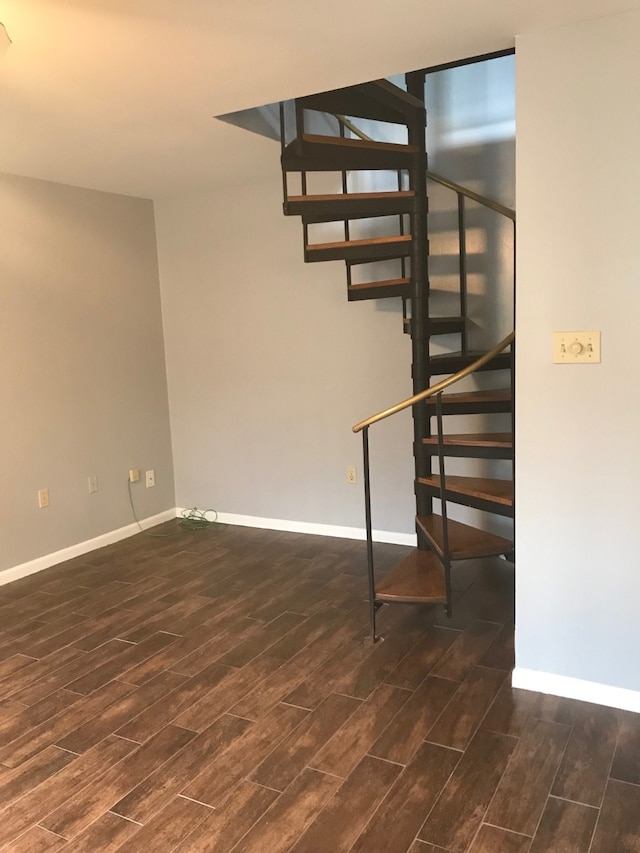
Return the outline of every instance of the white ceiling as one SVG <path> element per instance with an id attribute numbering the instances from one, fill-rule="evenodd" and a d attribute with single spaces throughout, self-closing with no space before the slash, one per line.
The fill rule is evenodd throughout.
<path id="1" fill-rule="evenodd" d="M 13 42 L 0 66 L 0 171 L 145 197 L 156 197 L 237 179 L 243 172 L 253 179 L 278 162 L 275 144 L 213 119 L 219 114 L 513 46 L 519 33 L 639 7 L 640 0 L 381 0 L 73 0 L 0 0 L 0 16 Z"/>

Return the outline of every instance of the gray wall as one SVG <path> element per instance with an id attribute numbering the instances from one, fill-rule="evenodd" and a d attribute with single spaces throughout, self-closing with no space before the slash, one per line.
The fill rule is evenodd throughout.
<path id="1" fill-rule="evenodd" d="M 640 220 L 640 160 L 638 156 L 640 85 L 638 69 L 640 11 L 531 35 L 518 39 L 518 151 L 517 180 L 519 225 L 517 346 L 517 666 L 640 691 L 638 609 L 640 598 L 638 501 L 640 414 L 636 391 L 640 360 L 634 345 L 640 308 L 640 252 L 637 231 Z M 602 330 L 602 362 L 599 366 L 552 364 L 552 331 L 596 328 Z"/>
<path id="2" fill-rule="evenodd" d="M 282 216 L 282 189 L 277 143 L 255 136 L 254 143 L 273 164 L 270 181 L 157 202 L 156 210 L 178 506 L 212 507 L 223 512 L 303 522 L 364 527 L 362 485 L 346 484 L 346 466 L 356 464 L 361 478 L 361 444 L 350 428 L 360 419 L 411 394 L 409 338 L 403 334 L 401 317 L 371 302 L 347 304 L 343 263 L 304 265 L 300 221 Z M 410 418 L 404 415 L 379 426 L 372 434 L 374 525 L 382 530 L 413 533 L 411 434 Z"/>
<path id="3" fill-rule="evenodd" d="M 153 209 L 152 202 L 4 175 L 0 179 L 0 335 L 2 346 L 0 369 L 0 520 L 0 571 L 132 523 L 125 478 L 129 467 L 156 468 L 157 487 L 148 490 L 139 483 L 134 492 L 139 513 L 143 518 L 174 506 L 174 496 Z M 37 508 L 37 490 L 48 486 L 51 504 L 46 510 Z M 87 478 L 97 474 L 100 491 L 89 496 Z"/>

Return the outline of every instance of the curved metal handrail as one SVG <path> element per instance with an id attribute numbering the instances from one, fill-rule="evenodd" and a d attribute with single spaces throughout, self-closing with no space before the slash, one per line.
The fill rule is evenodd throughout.
<path id="1" fill-rule="evenodd" d="M 479 369 L 494 358 L 515 340 L 515 330 L 495 346 L 472 363 L 455 374 L 439 382 L 427 389 L 390 407 L 375 414 L 352 427 L 352 432 L 357 433 L 370 426 L 399 412 L 411 407 L 415 404 L 435 395 Z"/>
<path id="2" fill-rule="evenodd" d="M 486 197 L 448 179 L 434 172 L 427 170 L 427 178 L 436 182 L 450 189 L 460 195 L 462 195 L 488 208 L 493 210 L 515 222 L 516 216 L 515 210 Z M 356 136 L 364 141 L 374 141 L 372 138 L 362 131 L 356 125 L 343 115 L 334 114 L 334 116 L 339 122 Z"/>

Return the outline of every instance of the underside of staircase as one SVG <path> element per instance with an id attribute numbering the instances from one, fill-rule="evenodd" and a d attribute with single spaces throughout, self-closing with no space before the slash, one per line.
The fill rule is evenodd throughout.
<path id="1" fill-rule="evenodd" d="M 406 92 L 385 79 L 301 98 L 295 102 L 295 126 L 293 136 L 281 110 L 282 165 L 285 215 L 302 217 L 305 262 L 341 261 L 345 266 L 348 301 L 395 298 L 403 301 L 402 329 L 411 336 L 413 395 L 428 395 L 411 405 L 413 415 L 417 548 L 383 578 L 376 578 L 371 538 L 368 433 L 376 418 L 354 427 L 364 438 L 369 574 L 372 635 L 376 640 L 375 612 L 384 603 L 441 604 L 452 614 L 451 568 L 454 561 L 499 555 L 513 557 L 513 537 L 490 532 L 491 523 L 470 525 L 448 517 L 451 503 L 479 511 L 484 518 L 514 517 L 513 346 L 506 347 L 476 369 L 496 373 L 498 389 L 454 390 L 431 395 L 434 381 L 456 379 L 459 371 L 469 371 L 485 353 L 468 349 L 466 204 L 483 204 L 515 222 L 514 212 L 427 171 L 425 141 L 424 71 L 406 74 Z M 430 288 L 427 187 L 434 180 L 457 194 L 458 214 L 459 310 L 444 315 L 436 309 L 437 288 Z M 376 141 L 358 130 L 357 118 L 399 126 L 405 142 Z M 304 127 L 310 113 L 325 113 L 338 120 L 341 135 L 329 136 L 307 133 Z M 355 177 L 384 172 L 389 189 L 372 192 L 353 191 Z M 341 238 L 321 243 L 310 239 L 314 225 L 338 222 Z M 336 192 L 308 193 L 309 178 L 315 173 L 325 173 L 325 181 L 333 179 Z M 459 337 L 458 350 L 433 355 L 429 344 L 446 335 Z M 477 476 L 478 465 L 491 467 L 509 465 L 509 477 Z M 463 434 L 446 426 L 461 415 L 478 423 Z M 471 466 L 468 474 L 448 474 L 446 468 L 453 456 Z M 502 417 L 501 431 L 487 431 L 486 416 Z M 370 236 L 362 236 L 361 219 L 379 223 Z M 356 273 L 362 264 L 381 273 L 365 280 Z M 291 173 L 299 173 L 300 188 L 294 195 L 289 189 Z M 494 310 L 487 300 L 486 312 Z"/>

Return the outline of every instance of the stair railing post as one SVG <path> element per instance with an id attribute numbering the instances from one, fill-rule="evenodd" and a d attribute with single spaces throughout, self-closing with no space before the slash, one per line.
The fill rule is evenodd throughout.
<path id="1" fill-rule="evenodd" d="M 437 439 L 439 466 L 442 528 L 442 559 L 445 578 L 447 603 L 446 608 L 447 616 L 451 617 L 452 613 L 451 590 L 451 555 L 450 551 L 446 492 L 445 465 L 445 456 L 442 401 L 442 391 L 435 396 L 437 427 Z"/>
<path id="2" fill-rule="evenodd" d="M 281 149 L 281 157 L 284 153 L 286 144 L 286 133 L 285 110 L 285 106 L 283 100 L 279 104 L 280 135 Z M 283 207 L 285 215 L 288 213 L 288 173 L 284 167 L 282 169 L 283 193 Z"/>
<path id="3" fill-rule="evenodd" d="M 461 338 L 461 352 L 466 353 L 468 348 L 467 339 L 467 263 L 466 242 L 465 197 L 461 193 L 457 193 L 458 207 L 459 252 L 460 297 L 460 311 L 464 321 Z"/>
<path id="4" fill-rule="evenodd" d="M 411 253 L 411 313 L 412 367 L 413 393 L 417 394 L 429 387 L 430 381 L 429 336 L 429 305 L 427 214 L 427 168 L 425 131 L 426 123 L 426 111 L 422 110 L 408 126 L 408 143 L 417 147 L 417 152 L 413 156 L 410 178 L 410 188 L 415 192 L 414 205 L 411 217 L 412 248 Z M 430 435 L 430 419 L 425 405 L 421 404 L 413 407 L 416 508 L 418 517 L 432 512 L 432 499 L 418 486 L 418 479 L 431 474 L 431 457 L 426 453 L 422 439 Z M 424 72 L 414 72 L 406 75 L 408 92 L 424 104 Z M 428 546 L 419 537 L 419 548 L 424 549 Z"/>
<path id="5" fill-rule="evenodd" d="M 369 447 L 368 435 L 370 427 L 366 426 L 362 431 L 365 510 L 367 565 L 369 593 L 369 606 L 371 637 L 373 643 L 377 641 L 376 630 L 376 611 L 374 563 L 372 528 L 371 497 L 370 476 Z"/>

